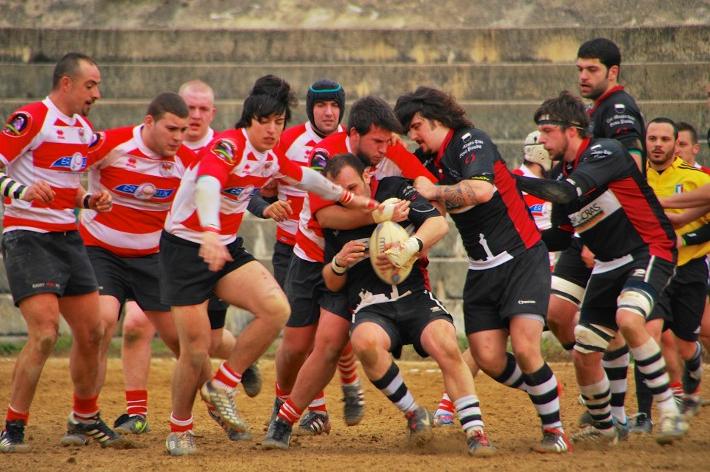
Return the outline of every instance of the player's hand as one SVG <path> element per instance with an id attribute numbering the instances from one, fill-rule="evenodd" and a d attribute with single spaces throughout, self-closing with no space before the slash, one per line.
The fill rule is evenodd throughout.
<path id="1" fill-rule="evenodd" d="M 394 244 L 384 252 L 384 253 L 394 266 L 398 268 L 402 268 L 408 266 L 417 256 L 419 252 L 419 244 L 418 239 L 412 236 L 405 241 L 401 243 Z"/>
<path id="2" fill-rule="evenodd" d="M 396 145 L 401 143 L 402 142 L 402 138 L 401 137 L 398 133 L 394 132 L 392 132 L 390 137 L 389 144 L 391 146 L 396 146 Z"/>
<path id="3" fill-rule="evenodd" d="M 335 255 L 335 261 L 338 266 L 349 268 L 367 256 L 366 249 L 367 249 L 364 243 L 360 241 L 348 241 L 339 252 Z"/>
<path id="4" fill-rule="evenodd" d="M 379 205 L 379 202 L 368 197 L 361 196 L 353 194 L 350 192 L 345 191 L 343 195 L 340 200 L 343 205 L 349 208 L 369 210 L 371 211 L 376 209 Z"/>
<path id="5" fill-rule="evenodd" d="M 233 260 L 226 247 L 221 242 L 217 233 L 210 231 L 204 231 L 202 237 L 202 243 L 199 252 L 199 254 L 208 265 L 209 270 L 215 272 L 220 270 L 226 262 Z"/>
<path id="6" fill-rule="evenodd" d="M 260 195 L 265 198 L 271 198 L 276 196 L 278 192 L 278 184 L 277 180 L 272 178 L 267 181 L 260 189 Z"/>
<path id="7" fill-rule="evenodd" d="M 397 222 L 406 220 L 409 212 L 409 201 L 405 201 L 395 198 L 389 198 L 380 204 L 372 213 L 373 221 L 378 224 L 385 221 L 393 221 Z"/>
<path id="8" fill-rule="evenodd" d="M 375 264 L 380 271 L 384 273 L 398 269 L 389 259 L 386 254 L 380 254 L 376 257 Z"/>
<path id="9" fill-rule="evenodd" d="M 34 200 L 38 200 L 42 201 L 46 203 L 51 202 L 55 196 L 55 192 L 47 182 L 43 180 L 37 180 L 33 185 L 28 186 L 21 199 L 25 201 L 30 202 Z"/>
<path id="10" fill-rule="evenodd" d="M 585 266 L 590 269 L 594 267 L 595 263 L 594 256 L 595 256 L 593 252 L 586 246 L 583 246 L 581 252 L 581 258 Z"/>
<path id="11" fill-rule="evenodd" d="M 293 212 L 292 208 L 288 200 L 278 200 L 266 208 L 263 213 L 264 217 L 272 219 L 277 222 L 281 222 L 287 220 Z"/>
<path id="12" fill-rule="evenodd" d="M 437 200 L 437 186 L 433 184 L 430 180 L 425 177 L 417 177 L 414 181 L 414 186 L 418 193 L 428 200 Z"/>
<path id="13" fill-rule="evenodd" d="M 407 221 L 410 209 L 410 200 L 400 200 L 396 205 L 392 217 L 390 221 L 397 222 Z"/>
<path id="14" fill-rule="evenodd" d="M 112 196 L 108 191 L 104 189 L 99 192 L 94 193 L 90 195 L 89 202 L 89 208 L 98 212 L 107 212 L 111 210 L 112 206 Z"/>

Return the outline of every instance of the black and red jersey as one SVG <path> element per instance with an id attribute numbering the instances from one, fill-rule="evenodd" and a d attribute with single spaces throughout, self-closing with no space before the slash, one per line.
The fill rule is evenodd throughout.
<path id="1" fill-rule="evenodd" d="M 361 308 L 374 304 L 392 302 L 414 291 L 430 290 L 426 260 L 418 260 L 410 275 L 399 285 L 388 285 L 377 276 L 368 256 L 351 267 L 348 271 L 348 280 L 346 286 L 349 308 L 356 312 Z M 402 177 L 386 177 L 379 181 L 373 180 L 371 184 L 372 190 L 372 198 L 382 201 L 393 197 L 410 201 L 409 220 L 398 223 L 413 233 L 430 217 L 441 216 L 439 212 L 425 199 Z M 367 246 L 376 225 L 372 224 L 351 230 L 340 230 L 324 229 L 325 241 L 325 260 L 330 261 L 348 241 L 361 241 Z"/>
<path id="2" fill-rule="evenodd" d="M 594 253 L 597 260 L 604 262 L 626 257 L 647 246 L 650 255 L 675 263 L 677 258 L 675 233 L 655 195 L 626 149 L 618 141 L 607 139 L 584 139 L 574 162 L 564 162 L 557 178 L 568 182 L 575 186 L 579 197 L 570 203 L 553 205 L 553 226 L 577 232 L 586 246 Z"/>
<path id="3" fill-rule="evenodd" d="M 455 185 L 464 180 L 481 180 L 491 183 L 496 188 L 493 197 L 487 202 L 472 207 L 460 208 L 448 208 L 462 238 L 464 246 L 470 259 L 470 269 L 477 270 L 490 268 L 501 264 L 521 254 L 539 242 L 540 234 L 526 204 L 496 146 L 484 132 L 475 128 L 463 128 L 456 131 L 451 131 L 442 145 L 435 159 L 429 162 L 429 168 L 443 185 Z"/>
<path id="4" fill-rule="evenodd" d="M 590 134 L 596 138 L 616 139 L 624 145 L 627 150 L 637 149 L 645 156 L 645 126 L 643 116 L 633 97 L 626 92 L 622 86 L 618 85 L 607 91 L 595 101 L 588 111 L 590 118 Z"/>

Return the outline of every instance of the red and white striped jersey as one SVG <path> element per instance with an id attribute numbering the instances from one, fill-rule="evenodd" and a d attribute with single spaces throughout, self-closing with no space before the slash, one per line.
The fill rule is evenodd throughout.
<path id="1" fill-rule="evenodd" d="M 284 131 L 279 142 L 277 152 L 281 152 L 292 162 L 300 166 L 309 166 L 308 157 L 313 147 L 323 139 L 313 130 L 312 123 L 308 122 L 294 126 Z M 278 200 L 289 200 L 293 212 L 288 219 L 277 223 L 276 237 L 278 241 L 293 246 L 296 242 L 296 236 L 300 215 L 307 192 L 290 185 L 278 183 Z M 337 132 L 342 132 L 343 128 L 339 124 Z"/>
<path id="2" fill-rule="evenodd" d="M 76 229 L 75 200 L 80 184 L 80 176 L 91 163 L 88 155 L 89 147 L 94 135 L 91 125 L 87 119 L 76 114 L 70 117 L 61 112 L 48 97 L 43 100 L 25 105 L 10 115 L 0 135 L 0 159 L 7 169 L 7 175 L 20 183 L 29 185 L 41 179 L 49 183 L 56 195 L 52 202 L 47 203 L 35 200 L 30 202 L 5 198 L 4 204 L 3 233 L 20 229 L 41 232 L 62 232 Z"/>
<path id="3" fill-rule="evenodd" d="M 99 133 L 99 141 L 90 149 L 90 156 L 94 163 L 89 170 L 89 192 L 108 190 L 112 197 L 113 205 L 111 211 L 101 213 L 91 210 L 81 210 L 79 229 L 86 245 L 101 247 L 121 257 L 140 257 L 159 252 L 160 236 L 166 217 L 186 169 L 197 157 L 188 147 L 181 146 L 174 157 L 160 156 L 147 147 L 141 136 L 142 125 L 138 126 L 118 128 Z"/>
<path id="4" fill-rule="evenodd" d="M 300 167 L 292 163 L 282 155 L 270 150 L 262 153 L 256 150 L 249 141 L 245 129 L 239 128 L 218 133 L 215 138 L 200 154 L 197 161 L 186 172 L 165 223 L 165 230 L 174 235 L 192 242 L 201 243 L 202 237 L 202 227 L 199 220 L 194 196 L 197 177 L 204 175 L 209 175 L 217 178 L 221 182 L 220 240 L 225 245 L 234 241 L 244 214 L 253 191 L 260 188 L 271 178 L 290 178 L 300 182 L 302 174 Z"/>
<path id="5" fill-rule="evenodd" d="M 310 192 L 305 200 L 300 215 L 294 254 L 300 258 L 312 262 L 324 262 L 324 238 L 322 229 L 313 215 L 319 210 L 335 203 L 321 198 Z M 372 176 L 375 181 L 391 176 L 402 176 L 410 180 L 423 175 L 435 183 L 435 178 L 422 164 L 415 155 L 410 152 L 400 143 L 388 147 L 386 157 L 372 171 Z M 337 154 L 353 152 L 350 143 L 351 142 L 346 131 L 325 137 L 311 152 L 309 156 L 309 166 L 314 167 L 323 167 L 331 157 Z"/>

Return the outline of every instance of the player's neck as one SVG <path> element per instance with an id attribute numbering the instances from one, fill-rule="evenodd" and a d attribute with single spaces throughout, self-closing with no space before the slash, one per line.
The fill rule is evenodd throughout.
<path id="1" fill-rule="evenodd" d="M 58 91 L 51 91 L 48 97 L 51 101 L 58 110 L 67 116 L 71 117 L 78 112 L 74 111 L 65 99 L 64 101 L 62 94 Z"/>

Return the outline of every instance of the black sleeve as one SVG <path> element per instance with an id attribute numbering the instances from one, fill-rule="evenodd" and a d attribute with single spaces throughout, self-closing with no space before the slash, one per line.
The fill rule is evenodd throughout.
<path id="1" fill-rule="evenodd" d="M 494 172 L 494 165 L 496 161 L 500 156 L 495 145 L 486 134 L 478 130 L 472 129 L 465 133 L 456 141 L 455 156 L 451 155 L 451 160 L 455 162 L 460 170 L 462 180 L 474 179 L 475 180 L 482 180 L 493 183 L 495 177 Z"/>
<path id="2" fill-rule="evenodd" d="M 636 150 L 643 152 L 643 145 L 645 138 L 645 129 L 642 116 L 633 100 L 626 97 L 621 93 L 619 96 L 613 95 L 608 98 L 609 104 L 605 107 L 603 115 L 600 120 L 601 128 L 601 133 L 596 137 L 604 137 L 610 139 L 615 139 L 622 143 L 627 150 Z"/>
<path id="3" fill-rule="evenodd" d="M 325 264 L 329 264 L 332 259 L 342 248 L 342 246 L 335 235 L 334 230 L 323 228 L 325 244 L 324 247 L 324 260 Z"/>
<path id="4" fill-rule="evenodd" d="M 584 195 L 595 188 L 602 187 L 615 180 L 632 172 L 632 167 L 636 168 L 635 162 L 626 149 L 621 146 L 618 142 L 613 140 L 604 139 L 593 141 L 583 155 L 578 165 L 566 180 L 576 187 L 578 195 Z"/>
<path id="5" fill-rule="evenodd" d="M 710 241 L 710 223 L 703 226 L 685 234 L 681 235 L 685 246 L 701 244 Z"/>
<path id="6" fill-rule="evenodd" d="M 567 181 L 559 181 L 550 179 L 527 177 L 513 174 L 516 180 L 518 188 L 524 192 L 554 203 L 566 204 L 574 200 L 578 197 L 578 193 L 576 187 Z"/>
<path id="7" fill-rule="evenodd" d="M 410 201 L 410 208 L 408 220 L 418 229 L 429 217 L 441 216 L 438 210 L 426 199 L 420 195 L 408 181 L 400 177 L 386 177 L 380 181 L 376 195 L 376 198 L 383 200 L 393 196 L 402 200 L 406 200 Z"/>
<path id="8" fill-rule="evenodd" d="M 572 237 L 572 233 L 558 227 L 553 227 L 549 229 L 542 231 L 541 234 L 543 241 L 550 252 L 560 251 L 565 249 L 570 245 Z"/>
<path id="9" fill-rule="evenodd" d="M 269 205 L 277 200 L 277 197 L 267 199 L 261 196 L 258 189 L 256 189 L 252 192 L 247 208 L 247 210 L 255 216 L 262 219 L 267 219 L 263 214 L 264 211 Z"/>

